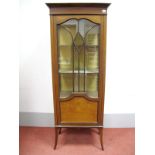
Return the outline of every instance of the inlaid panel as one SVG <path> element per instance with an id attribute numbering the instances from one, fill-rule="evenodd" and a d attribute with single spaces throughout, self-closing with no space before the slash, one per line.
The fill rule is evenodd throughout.
<path id="1" fill-rule="evenodd" d="M 90 101 L 86 99 L 83 97 L 75 97 L 70 100 L 61 102 L 60 101 L 61 117 L 61 123 L 97 123 L 97 101 Z"/>

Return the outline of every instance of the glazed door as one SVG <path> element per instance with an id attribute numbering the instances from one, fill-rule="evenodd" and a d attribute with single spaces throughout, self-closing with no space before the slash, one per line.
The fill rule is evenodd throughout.
<path id="1" fill-rule="evenodd" d="M 72 124 L 73 123 L 98 123 L 99 87 L 99 78 L 100 70 L 99 63 L 100 50 L 101 24 L 101 20 L 100 16 L 57 16 L 56 21 L 57 40 L 58 72 L 59 97 L 60 121 L 62 123 Z"/>

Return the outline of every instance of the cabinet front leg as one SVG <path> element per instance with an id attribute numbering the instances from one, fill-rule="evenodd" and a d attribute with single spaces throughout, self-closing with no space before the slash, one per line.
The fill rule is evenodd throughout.
<path id="1" fill-rule="evenodd" d="M 55 127 L 55 137 L 54 148 L 53 149 L 55 150 L 57 145 L 58 137 L 58 129 L 59 128 Z"/>
<path id="2" fill-rule="evenodd" d="M 100 137 L 100 141 L 102 150 L 104 150 L 103 143 L 103 128 L 101 126 L 99 129 Z"/>

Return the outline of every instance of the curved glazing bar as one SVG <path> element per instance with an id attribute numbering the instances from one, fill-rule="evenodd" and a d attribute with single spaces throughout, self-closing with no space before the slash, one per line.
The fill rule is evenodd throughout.
<path id="1" fill-rule="evenodd" d="M 66 23 L 60 24 L 60 25 L 64 27 L 67 31 L 71 33 L 73 39 L 74 37 L 75 39 L 75 36 L 78 30 L 77 31 L 78 25 L 78 21 L 74 19 L 71 19 L 65 22 Z"/>

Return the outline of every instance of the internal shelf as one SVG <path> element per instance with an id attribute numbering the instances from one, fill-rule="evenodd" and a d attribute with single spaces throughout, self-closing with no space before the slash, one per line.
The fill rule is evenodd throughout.
<path id="1" fill-rule="evenodd" d="M 91 97 L 92 98 L 98 98 L 98 92 L 96 91 L 94 92 L 87 92 L 87 96 Z"/>
<path id="2" fill-rule="evenodd" d="M 68 97 L 73 93 L 68 91 L 63 92 L 65 91 L 62 92 L 61 90 L 60 94 L 60 98 L 66 98 Z"/>
<path id="3" fill-rule="evenodd" d="M 98 98 L 98 92 L 94 91 L 96 92 L 92 91 L 94 92 L 74 92 L 66 91 L 62 91 L 64 92 L 60 92 L 60 98 L 62 98 L 63 99 L 75 94 L 83 94 L 91 98 Z"/>
<path id="4" fill-rule="evenodd" d="M 91 48 L 98 48 L 100 46 L 98 45 L 79 45 L 76 47 L 85 47 L 88 48 L 86 47 Z M 73 45 L 62 44 L 60 45 L 58 46 L 60 47 L 71 47 Z"/>
<path id="5" fill-rule="evenodd" d="M 75 73 L 79 73 L 84 74 L 84 73 L 87 74 L 91 74 L 89 73 L 93 74 L 94 73 L 95 74 L 100 72 L 97 70 L 84 70 L 86 71 L 82 70 L 81 70 L 78 72 L 78 70 L 74 70 L 74 73 L 73 71 L 73 70 L 59 70 L 59 73 L 66 73 L 66 74 L 70 73 L 68 74 L 72 73 L 70 74 Z"/>

